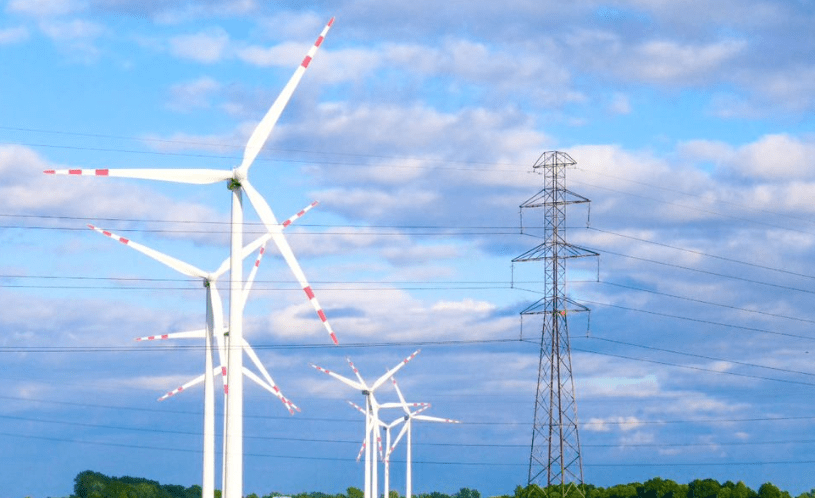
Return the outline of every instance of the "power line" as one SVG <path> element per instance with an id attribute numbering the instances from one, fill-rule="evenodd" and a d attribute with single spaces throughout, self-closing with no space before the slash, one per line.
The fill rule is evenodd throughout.
<path id="1" fill-rule="evenodd" d="M 266 146 L 262 149 L 267 151 L 314 154 L 318 155 L 351 157 L 412 161 L 418 160 L 438 164 L 474 164 L 488 166 L 505 166 L 513 168 L 506 170 L 518 172 L 518 168 L 527 166 L 527 164 L 450 160 L 441 160 L 436 157 L 428 158 L 417 156 L 396 156 L 330 151 L 318 151 L 310 150 L 277 148 Z M 145 137 L 133 137 L 94 133 L 87 133 L 4 126 L 0 126 L 0 130 L 19 131 L 96 138 L 106 138 L 167 144 L 192 145 L 206 147 L 216 147 L 233 148 L 239 151 L 244 151 L 246 143 L 218 143 L 187 140 L 175 140 Z M 242 157 L 237 156 L 210 156 L 216 158 L 238 159 Z M 418 169 L 430 169 L 426 167 L 414 166 Z M 13 145 L 27 145 L 19 143 L 9 143 Z M 350 165 L 355 165 L 358 163 L 346 163 Z M 110 151 L 117 152 L 116 148 Z M 122 152 L 131 152 L 126 150 Z"/>
<path id="2" fill-rule="evenodd" d="M 599 168 L 593 169 L 589 169 L 576 166 L 575 169 L 585 173 L 623 181 L 629 183 L 643 186 L 652 189 L 656 189 L 676 193 L 690 197 L 707 201 L 711 200 L 703 195 L 667 187 L 663 184 L 652 184 L 618 176 L 602 172 Z M 764 209 L 757 208 L 753 206 L 732 202 L 720 199 L 716 199 L 714 202 L 766 214 L 789 218 L 798 221 L 804 221 L 812 224 L 812 219 Z"/>
<path id="3" fill-rule="evenodd" d="M 712 276 L 725 278 L 744 282 L 772 287 L 780 289 L 793 291 L 811 294 L 815 294 L 815 290 L 805 289 L 773 283 L 750 279 L 739 276 L 723 274 L 706 270 L 665 262 L 619 253 L 604 249 L 599 251 L 604 255 L 608 254 L 650 263 L 673 268 L 700 273 Z"/>
<path id="4" fill-rule="evenodd" d="M 200 416 L 200 410 L 194 411 L 184 411 L 180 410 L 147 408 L 119 405 L 109 405 L 80 402 L 61 401 L 37 398 L 0 395 L 0 399 L 30 403 L 40 403 L 64 406 L 71 406 L 84 409 L 93 408 L 108 409 L 116 411 L 129 411 Z M 698 418 L 654 420 L 639 420 L 635 422 L 640 425 L 692 424 L 774 422 L 805 421 L 815 420 L 815 414 L 805 416 L 780 416 L 729 418 Z M 360 418 L 339 418 L 278 415 L 258 415 L 246 414 L 245 418 L 269 420 L 284 420 L 292 422 L 307 421 L 337 422 L 360 423 Z M 486 426 L 528 426 L 528 422 L 511 422 L 483 421 L 479 422 L 463 421 L 461 425 Z M 582 422 L 581 425 L 630 425 L 632 421 L 618 420 L 608 420 L 610 421 Z"/>
<path id="5" fill-rule="evenodd" d="M 441 160 L 436 157 L 430 158 L 418 156 L 403 156 L 325 151 L 263 147 L 268 151 L 334 156 L 411 161 L 422 161 L 432 164 L 449 164 L 491 166 L 484 171 L 507 171 L 529 173 L 521 169 L 529 164 L 450 160 Z M 102 138 L 168 144 L 231 148 L 241 151 L 245 148 L 245 144 L 204 142 L 189 140 L 176 140 L 145 137 L 133 137 L 96 133 L 87 133 L 6 126 L 0 126 L 4 130 L 95 138 Z M 113 152 L 148 153 L 160 155 L 175 155 L 197 157 L 208 157 L 234 160 L 241 158 L 237 155 L 214 155 L 175 153 L 163 151 L 143 151 L 73 147 L 48 144 L 5 143 L 12 145 L 22 145 Z M 595 169 L 589 169 L 577 166 L 576 170 L 593 175 L 619 180 L 653 189 L 657 189 L 699 199 L 710 200 L 701 195 L 667 187 L 662 184 L 658 185 L 609 174 Z M 788 227 L 778 226 L 716 212 L 669 202 L 662 199 L 644 196 L 584 182 L 575 181 L 577 183 L 630 196 L 634 196 L 657 202 L 739 220 L 763 224 L 787 230 L 795 230 Z M 761 213 L 812 223 L 810 219 L 723 200 L 717 198 L 713 202 Z M 314 163 L 318 161 L 301 161 L 289 159 L 274 159 L 260 156 L 261 160 L 280 162 L 295 162 Z M 428 166 L 399 166 L 404 168 L 417 169 L 435 169 Z M 322 163 L 327 164 L 350 165 L 359 165 L 359 163 Z"/>
<path id="6" fill-rule="evenodd" d="M 450 235 L 449 230 L 503 230 L 499 232 L 460 232 L 453 235 L 515 235 L 517 228 L 508 226 L 471 226 L 449 225 L 365 225 L 343 224 L 314 224 L 300 223 L 299 227 L 326 228 L 362 228 L 366 229 L 379 228 L 407 230 L 433 230 L 448 231 L 441 234 L 411 233 L 407 234 L 397 233 L 387 235 Z M 815 279 L 815 276 L 717 255 L 632 236 L 610 230 L 593 227 L 579 227 L 586 229 L 693 254 L 743 265 L 806 278 Z M 213 224 L 227 227 L 229 222 L 177 220 L 110 218 L 95 218 L 64 216 L 0 214 L 0 217 L 14 217 L 87 221 L 149 222 L 164 223 Z M 710 272 L 702 270 L 614 252 L 602 249 L 597 250 L 601 252 L 682 269 L 756 283 L 805 292 L 813 292 L 808 290 L 789 287 Z M 210 231 L 186 231 L 170 229 L 153 230 L 149 229 L 134 229 L 122 228 L 116 230 L 124 232 L 187 233 L 214 233 Z M 86 227 L 72 227 L 24 226 L 11 225 L 0 228 L 39 229 L 79 231 L 86 230 Z M 299 235 L 370 235 L 369 233 L 353 232 L 293 232 Z M 244 226 L 261 228 L 263 224 L 255 222 L 245 222 Z M 253 235 L 264 235 L 266 231 L 260 230 Z"/>
<path id="7" fill-rule="evenodd" d="M 815 279 L 815 275 L 809 275 L 791 271 L 780 268 L 772 267 L 755 263 L 751 263 L 735 259 L 707 253 L 691 249 L 671 245 L 650 240 L 592 227 L 586 227 L 587 229 L 616 236 L 650 244 L 689 253 L 729 262 L 777 272 L 811 279 Z"/>
<path id="8" fill-rule="evenodd" d="M 717 303 L 689 297 L 676 295 L 622 284 L 606 281 L 600 281 L 599 283 L 606 285 L 649 293 L 656 295 L 708 305 L 739 311 L 763 315 L 775 318 L 781 318 L 796 321 L 815 324 L 815 320 L 785 315 L 738 307 L 721 303 Z"/>
<path id="9" fill-rule="evenodd" d="M 758 221 L 743 217 L 735 216 L 691 206 L 684 205 L 658 198 L 616 190 L 608 187 L 582 182 L 574 182 L 581 184 L 600 189 L 643 199 L 662 204 L 678 207 L 689 210 L 718 216 L 734 220 L 741 221 L 783 230 L 804 234 L 813 235 L 813 232 L 787 227 L 766 222 Z"/>
<path id="10" fill-rule="evenodd" d="M 279 350 L 320 349 L 333 350 L 342 349 L 381 348 L 412 346 L 410 347 L 451 346 L 485 344 L 497 344 L 522 343 L 519 338 L 504 338 L 502 339 L 480 339 L 421 341 L 405 341 L 362 343 L 345 343 L 337 345 L 315 344 L 262 344 L 253 346 L 253 350 Z M 136 352 L 140 353 L 173 350 L 201 350 L 206 346 L 200 345 L 186 344 L 174 345 L 153 345 L 149 348 L 133 346 L 0 346 L 0 353 L 87 353 L 110 352 Z"/>
<path id="11" fill-rule="evenodd" d="M 811 460 L 789 460 L 785 461 L 750 461 L 728 462 L 682 462 L 660 463 L 656 462 L 636 463 L 584 463 L 584 466 L 593 467 L 656 467 L 689 466 L 707 467 L 712 466 L 796 465 L 811 464 L 815 462 Z M 195 453 L 200 454 L 203 450 L 169 447 L 162 447 L 103 441 L 90 441 L 77 439 L 25 434 L 0 432 L 0 436 L 40 440 L 122 448 L 159 451 L 163 452 L 168 451 L 184 453 Z M 245 456 L 260 458 L 271 458 L 291 460 L 327 461 L 353 463 L 355 459 L 351 456 L 345 458 L 335 457 L 323 457 L 312 455 L 305 456 L 286 454 L 252 453 L 245 452 Z M 423 465 L 468 466 L 490 467 L 509 466 L 526 467 L 528 462 L 519 463 L 507 462 L 471 462 L 447 460 L 443 461 L 413 460 L 413 464 Z M 391 459 L 391 463 L 404 463 L 405 460 Z"/>
<path id="12" fill-rule="evenodd" d="M 572 351 L 576 351 L 581 352 L 630 360 L 650 363 L 712 373 L 764 380 L 783 383 L 810 386 L 815 387 L 815 382 L 808 382 L 774 378 L 742 373 L 718 370 L 689 365 L 685 365 L 643 358 L 639 358 L 623 355 L 605 352 L 601 352 L 576 348 L 572 347 Z"/>
<path id="13" fill-rule="evenodd" d="M 755 441 L 714 441 L 691 443 L 687 442 L 677 443 L 626 443 L 604 444 L 584 444 L 583 447 L 609 448 L 632 447 L 699 447 L 722 446 L 748 446 L 794 444 L 815 444 L 815 439 L 796 439 L 794 440 Z M 160 429 L 155 428 L 118 426 L 69 421 L 53 420 L 7 415 L 0 415 L 1 419 L 41 423 L 42 424 L 65 425 L 101 429 L 107 429 L 136 432 L 144 432 L 160 434 L 170 434 L 199 436 L 200 432 Z M 335 444 L 351 444 L 358 445 L 359 441 L 355 439 L 329 439 L 325 438 L 257 435 L 247 434 L 245 438 L 255 440 L 264 440 Z M 459 447 L 486 448 L 527 448 L 529 444 L 491 443 L 432 442 L 425 442 L 419 441 L 412 444 L 420 446 Z M 221 437 L 222 433 L 216 432 L 216 437 Z"/>
<path id="14" fill-rule="evenodd" d="M 612 304 L 583 299 L 581 302 L 591 304 L 619 309 L 629 311 L 676 319 L 705 324 L 756 332 L 795 338 L 811 340 L 815 340 L 815 337 L 756 328 L 706 320 L 683 316 L 664 313 L 641 309 L 633 308 Z"/>
<path id="15" fill-rule="evenodd" d="M 721 361 L 739 365 L 765 369 L 782 372 L 811 376 L 815 376 L 815 373 L 787 369 L 738 361 L 730 359 L 726 359 L 685 352 L 632 343 L 595 336 L 592 336 L 587 339 L 602 341 L 652 350 L 666 352 L 674 354 L 698 358 L 715 361 Z M 576 339 L 583 339 L 577 335 Z"/>

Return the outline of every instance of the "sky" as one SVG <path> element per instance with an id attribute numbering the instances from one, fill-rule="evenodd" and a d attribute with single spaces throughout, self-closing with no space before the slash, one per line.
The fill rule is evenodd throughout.
<path id="1" fill-rule="evenodd" d="M 604 486 L 651 479 L 742 481 L 755 489 L 768 480 L 795 495 L 814 488 L 815 286 L 815 119 L 815 4 L 807 0 L 631 0 L 379 1 L 141 0 L 1 0 L 0 5 L 0 255 L 0 353 L 4 390 L 0 407 L 0 498 L 69 496 L 77 473 L 87 470 L 187 486 L 201 482 L 202 387 L 157 403 L 158 396 L 203 372 L 201 343 L 136 343 L 134 337 L 201 328 L 206 320 L 202 285 L 86 228 L 89 222 L 211 271 L 228 256 L 230 197 L 223 185 L 183 185 L 128 179 L 45 176 L 43 170 L 65 168 L 231 168 L 238 165 L 247 139 L 331 16 L 337 18 L 249 176 L 281 220 L 317 200 L 319 204 L 285 232 L 341 343 L 334 347 L 278 252 L 269 248 L 245 311 L 245 335 L 285 394 L 303 410 L 291 417 L 277 400 L 247 383 L 244 493 L 344 492 L 348 486 L 362 487 L 363 466 L 354 462 L 363 436 L 363 418 L 345 402 L 363 403 L 362 395 L 309 367 L 311 363 L 351 376 L 347 356 L 372 380 L 419 348 L 422 352 L 396 375 L 407 400 L 432 403 L 427 415 L 458 419 L 462 424 L 416 424 L 413 435 L 414 492 L 478 489 L 485 496 L 505 494 L 527 481 L 541 324 L 519 313 L 544 293 L 543 266 L 510 261 L 539 243 L 540 211 L 518 209 L 545 185 L 532 166 L 544 151 L 565 151 L 578 163 L 566 172 L 566 187 L 592 201 L 566 209 L 567 240 L 601 256 L 568 262 L 566 295 L 592 311 L 568 316 L 585 483 Z M 404 493 L 404 446 L 393 454 L 392 488 Z M 247 233 L 263 232 L 255 211 L 247 208 Z M 381 402 L 397 399 L 387 384 L 378 395 Z"/>

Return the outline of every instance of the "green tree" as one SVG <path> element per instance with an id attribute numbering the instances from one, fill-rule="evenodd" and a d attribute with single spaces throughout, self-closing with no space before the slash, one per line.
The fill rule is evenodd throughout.
<path id="1" fill-rule="evenodd" d="M 719 498 L 719 493 L 722 486 L 721 486 L 719 482 L 713 479 L 697 479 L 688 484 L 688 498 Z"/>
<path id="2" fill-rule="evenodd" d="M 452 498 L 481 498 L 480 492 L 474 489 L 465 488 L 461 488 Z"/>
<path id="3" fill-rule="evenodd" d="M 761 485 L 758 491 L 758 498 L 791 498 L 790 494 L 786 491 L 782 491 L 777 487 L 771 483 L 768 482 Z"/>
<path id="4" fill-rule="evenodd" d="M 638 483 L 631 483 L 633 484 L 617 485 L 607 488 L 605 495 L 605 498 L 637 498 L 637 488 L 642 486 Z"/>
<path id="5" fill-rule="evenodd" d="M 348 487 L 346 491 L 347 498 L 364 498 L 364 492 L 358 488 L 354 487 Z"/>
<path id="6" fill-rule="evenodd" d="M 681 485 L 671 480 L 664 480 L 657 477 L 647 481 L 637 487 L 638 497 L 641 498 L 687 498 L 687 486 Z"/>

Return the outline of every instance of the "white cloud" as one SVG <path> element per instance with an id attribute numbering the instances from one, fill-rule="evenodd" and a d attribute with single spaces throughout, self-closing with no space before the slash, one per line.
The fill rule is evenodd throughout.
<path id="1" fill-rule="evenodd" d="M 86 6 L 84 1 L 80 0 L 10 0 L 7 6 L 8 11 L 16 13 L 20 13 L 40 17 L 46 17 L 57 16 L 72 13 L 84 9 Z"/>
<path id="2" fill-rule="evenodd" d="M 25 40 L 29 38 L 29 33 L 28 29 L 22 26 L 17 27 L 0 29 L 0 45 L 6 45 L 20 42 Z"/>
<path id="3" fill-rule="evenodd" d="M 270 47 L 262 47 L 254 45 L 235 49 L 235 54 L 237 58 L 247 63 L 263 67 L 279 67 L 277 66 L 296 68 L 302 61 L 310 46 L 309 44 L 290 42 Z"/>
<path id="4" fill-rule="evenodd" d="M 90 41 L 102 35 L 105 31 L 104 26 L 98 23 L 81 19 L 75 19 L 71 20 L 46 20 L 41 22 L 40 26 L 43 32 L 49 37 L 58 42 L 73 42 Z"/>
<path id="5" fill-rule="evenodd" d="M 517 317 L 497 317 L 485 321 L 485 310 L 468 313 L 434 313 L 433 308 L 441 302 L 426 301 L 412 296 L 406 291 L 383 286 L 380 291 L 359 291 L 349 290 L 320 292 L 318 297 L 341 342 L 350 342 L 380 338 L 399 341 L 451 339 L 505 338 L 516 335 Z M 302 302 L 279 309 L 268 317 L 268 328 L 276 336 L 288 339 L 307 336 L 321 339 L 326 334 L 309 303 L 303 297 Z"/>
<path id="6" fill-rule="evenodd" d="M 578 31 L 569 37 L 568 41 L 581 59 L 594 66 L 596 70 L 612 74 L 622 80 L 666 84 L 675 86 L 700 84 L 715 80 L 721 76 L 724 69 L 739 55 L 745 52 L 748 46 L 746 40 L 730 39 L 705 43 L 684 43 L 670 38 L 654 39 L 642 41 L 629 40 L 617 33 L 584 29 Z"/>
<path id="7" fill-rule="evenodd" d="M 615 93 L 612 98 L 611 102 L 609 104 L 608 108 L 611 113 L 616 114 L 626 115 L 631 113 L 632 109 L 630 101 L 627 95 L 619 93 Z"/>
<path id="8" fill-rule="evenodd" d="M 815 171 L 811 166 L 811 158 L 815 156 L 815 142 L 783 133 L 762 135 L 756 141 L 736 146 L 721 141 L 703 140 L 694 140 L 678 144 L 678 150 L 687 160 L 712 164 L 720 173 L 748 179 L 791 187 L 790 181 L 806 181 L 815 180 Z"/>
<path id="9" fill-rule="evenodd" d="M 812 166 L 812 159 L 815 155 L 815 143 L 804 141 L 786 134 L 773 134 L 764 136 L 755 142 L 740 147 L 732 158 L 730 167 L 733 172 L 742 176 L 758 178 L 773 181 L 784 181 L 792 179 L 809 180 L 815 179 L 815 170 Z"/>
<path id="10" fill-rule="evenodd" d="M 169 39 L 170 52 L 177 57 L 203 63 L 214 63 L 220 61 L 226 54 L 230 39 L 228 34 L 223 28 L 215 27 L 210 29 L 193 34 L 176 36 Z"/>
<path id="11" fill-rule="evenodd" d="M 659 40 L 646 42 L 635 48 L 633 60 L 635 61 L 634 69 L 641 78 L 654 81 L 680 82 L 708 76 L 713 71 L 721 67 L 727 62 L 746 48 L 747 42 L 743 40 L 729 40 L 703 45 L 685 45 L 669 40 Z"/>
<path id="12" fill-rule="evenodd" d="M 99 48 L 95 43 L 98 38 L 107 33 L 106 27 L 102 24 L 82 19 L 65 20 L 48 18 L 40 21 L 39 26 L 42 32 L 53 41 L 59 50 L 64 53 L 71 59 L 85 63 L 95 62 L 101 52 Z"/>
<path id="13" fill-rule="evenodd" d="M 641 420 L 633 416 L 619 416 L 617 417 L 591 418 L 582 424 L 582 429 L 591 432 L 610 432 L 614 430 L 624 432 L 628 432 L 634 430 L 643 425 Z"/>
<path id="14" fill-rule="evenodd" d="M 210 99 L 214 93 L 221 89 L 221 85 L 214 79 L 210 77 L 204 76 L 195 80 L 173 85 L 170 89 L 171 99 L 168 105 L 170 108 L 182 111 L 187 111 L 199 108 L 206 108 L 211 107 Z"/>
<path id="15" fill-rule="evenodd" d="M 496 307 L 493 303 L 485 301 L 478 301 L 468 298 L 460 301 L 440 301 L 434 304 L 431 309 L 434 311 L 451 312 L 466 312 L 485 313 L 493 311 Z"/>
<path id="16" fill-rule="evenodd" d="M 594 396 L 613 397 L 646 397 L 658 395 L 660 392 L 660 385 L 656 376 L 652 374 L 639 377 L 609 377 L 599 376 L 581 377 L 580 392 L 581 396 L 596 397 Z"/>
<path id="17" fill-rule="evenodd" d="M 260 30 L 268 36 L 278 38 L 284 38 L 298 39 L 317 35 L 330 18 L 325 17 L 311 11 L 281 11 L 273 13 L 271 16 L 262 18 L 258 23 Z"/>

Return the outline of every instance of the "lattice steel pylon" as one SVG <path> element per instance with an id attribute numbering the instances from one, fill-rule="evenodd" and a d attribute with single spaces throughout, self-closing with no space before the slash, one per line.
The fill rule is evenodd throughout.
<path id="1" fill-rule="evenodd" d="M 566 152 L 550 151 L 543 153 L 533 166 L 532 170 L 544 176 L 544 188 L 520 206 L 521 210 L 529 208 L 543 208 L 543 243 L 512 260 L 512 262 L 537 261 L 543 263 L 545 288 L 544 297 L 521 312 L 522 320 L 524 315 L 541 315 L 543 319 L 538 377 L 530 458 L 528 483 L 543 486 L 559 486 L 559 495 L 564 496 L 573 488 L 582 496 L 583 472 L 578 429 L 577 406 L 571 362 L 567 315 L 574 312 L 590 311 L 586 307 L 565 296 L 566 259 L 600 255 L 596 252 L 565 242 L 565 210 L 567 205 L 591 202 L 586 198 L 565 189 L 565 168 L 577 164 Z M 521 225 L 523 231 L 523 215 Z"/>

